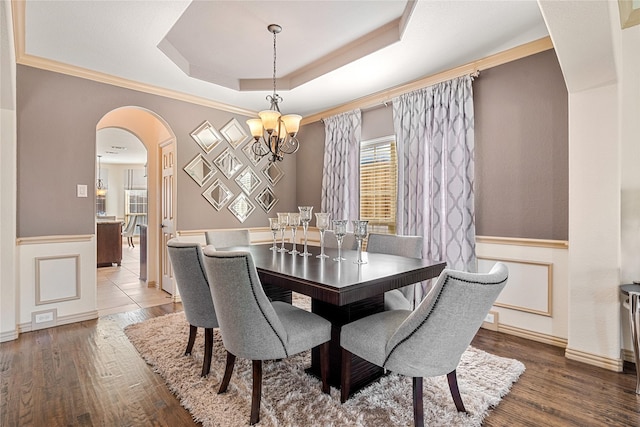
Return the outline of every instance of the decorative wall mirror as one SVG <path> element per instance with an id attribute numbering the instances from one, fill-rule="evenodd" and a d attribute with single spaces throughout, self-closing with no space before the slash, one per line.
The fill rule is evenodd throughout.
<path id="1" fill-rule="evenodd" d="M 237 120 L 234 118 L 226 124 L 220 131 L 225 138 L 234 149 L 239 146 L 249 138 L 249 136 L 245 130 Z"/>
<path id="2" fill-rule="evenodd" d="M 206 153 L 211 152 L 218 144 L 224 140 L 223 136 L 207 121 L 205 121 L 197 128 L 190 134 L 191 136 Z"/>
<path id="3" fill-rule="evenodd" d="M 229 179 L 243 167 L 242 163 L 232 151 L 230 148 L 226 148 L 220 155 L 214 159 L 214 163 L 228 179 Z"/>
<path id="4" fill-rule="evenodd" d="M 261 206 L 263 210 L 268 214 L 275 204 L 279 201 L 276 197 L 273 192 L 269 187 L 265 187 L 255 198 L 259 206 Z"/>
<path id="5" fill-rule="evenodd" d="M 245 221 L 255 209 L 255 207 L 244 193 L 242 193 L 232 202 L 231 202 L 228 208 L 241 223 Z"/>
<path id="6" fill-rule="evenodd" d="M 262 181 L 254 171 L 250 167 L 246 167 L 235 179 L 235 180 L 244 192 L 249 195 L 260 185 Z"/>
<path id="7" fill-rule="evenodd" d="M 283 171 L 281 170 L 275 162 L 269 162 L 262 170 L 263 174 L 265 175 L 267 179 L 270 184 L 275 186 L 284 175 Z"/>
<path id="8" fill-rule="evenodd" d="M 206 191 L 202 194 L 205 199 L 218 211 L 233 197 L 233 193 L 217 178 L 212 185 L 208 187 Z"/>
<path id="9" fill-rule="evenodd" d="M 245 145 L 242 149 L 246 156 L 254 166 L 258 165 L 258 163 L 262 160 L 263 156 L 257 155 L 253 152 L 252 145 L 253 147 L 254 142 L 249 142 L 249 143 Z"/>
<path id="10" fill-rule="evenodd" d="M 184 167 L 185 172 L 194 179 L 197 184 L 202 187 L 207 180 L 213 176 L 216 172 L 211 163 L 202 154 L 198 154 L 191 162 Z"/>

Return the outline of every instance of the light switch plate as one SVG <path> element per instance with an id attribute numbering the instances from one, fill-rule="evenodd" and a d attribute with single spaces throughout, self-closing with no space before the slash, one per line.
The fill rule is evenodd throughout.
<path id="1" fill-rule="evenodd" d="M 84 197 L 84 198 L 88 197 L 87 186 L 88 185 L 78 184 L 77 187 L 77 197 Z"/>

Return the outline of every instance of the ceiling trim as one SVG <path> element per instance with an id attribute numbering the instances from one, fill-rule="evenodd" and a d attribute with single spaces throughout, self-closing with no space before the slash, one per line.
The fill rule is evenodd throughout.
<path id="1" fill-rule="evenodd" d="M 26 0 L 11 0 L 14 31 L 16 64 L 24 65 L 86 79 L 115 86 L 186 102 L 213 108 L 250 117 L 256 116 L 257 112 L 200 97 L 139 82 L 59 62 L 31 55 L 25 54 L 25 18 Z"/>
<path id="2" fill-rule="evenodd" d="M 640 24 L 640 8 L 634 8 L 632 0 L 618 0 L 619 11 L 620 15 L 621 28 L 623 29 L 631 27 Z"/>
<path id="3" fill-rule="evenodd" d="M 369 95 L 334 108 L 305 117 L 301 122 L 302 125 L 312 123 L 334 115 L 357 109 L 365 109 L 391 102 L 394 97 L 425 87 L 465 75 L 471 74 L 510 62 L 548 50 L 553 49 L 552 39 L 548 36 L 507 50 L 445 71 L 421 78 L 415 81 Z"/>

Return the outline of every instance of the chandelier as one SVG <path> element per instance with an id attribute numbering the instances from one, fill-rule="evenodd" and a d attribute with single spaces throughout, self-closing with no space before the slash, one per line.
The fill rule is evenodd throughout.
<path id="1" fill-rule="evenodd" d="M 103 181 L 101 177 L 101 155 L 98 155 L 99 168 L 98 173 L 98 178 L 96 184 L 96 195 L 99 196 L 105 196 L 107 191 L 106 187 L 104 186 Z"/>
<path id="2" fill-rule="evenodd" d="M 283 99 L 276 92 L 276 35 L 281 32 L 282 26 L 275 24 L 270 24 L 267 28 L 273 35 L 273 94 L 266 97 L 270 104 L 270 109 L 259 112 L 259 118 L 250 119 L 246 121 L 250 129 L 251 133 L 255 140 L 252 149 L 255 155 L 262 157 L 266 155 L 271 155 L 271 162 L 282 161 L 285 154 L 293 154 L 299 149 L 299 142 L 296 137 L 302 116 L 293 114 L 282 115 L 279 108 L 279 104 Z"/>

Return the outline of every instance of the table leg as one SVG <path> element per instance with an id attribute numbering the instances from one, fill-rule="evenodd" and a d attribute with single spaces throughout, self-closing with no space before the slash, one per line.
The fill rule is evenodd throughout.
<path id="1" fill-rule="evenodd" d="M 342 362 L 342 353 L 340 343 L 340 337 L 341 327 L 346 324 L 377 312 L 384 311 L 384 296 L 381 295 L 343 306 L 337 306 L 312 299 L 312 311 L 326 319 L 332 323 L 331 339 L 329 349 L 330 370 L 329 375 L 329 384 L 340 389 Z M 384 373 L 383 369 L 352 354 L 351 373 L 351 394 L 376 380 Z M 308 371 L 319 378 L 320 372 L 320 364 L 319 351 L 316 347 L 312 352 L 312 366 Z"/>
<path id="2" fill-rule="evenodd" d="M 630 292 L 629 295 L 630 322 L 634 352 L 635 364 L 637 380 L 636 383 L 636 394 L 640 394 L 640 317 L 640 293 Z"/>

